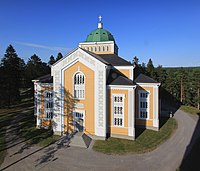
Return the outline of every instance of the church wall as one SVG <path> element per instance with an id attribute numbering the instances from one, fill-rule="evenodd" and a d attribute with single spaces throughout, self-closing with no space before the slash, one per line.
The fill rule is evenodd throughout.
<path id="1" fill-rule="evenodd" d="M 67 113 L 72 113 L 73 110 L 84 110 L 85 112 L 84 123 L 85 129 L 85 133 L 92 134 L 92 136 L 95 132 L 94 127 L 94 80 L 94 71 L 89 68 L 82 63 L 80 62 L 76 62 L 75 64 L 68 68 L 64 71 L 64 89 L 65 93 L 64 112 L 64 130 L 69 132 L 73 131 L 74 128 L 73 123 L 73 119 L 72 117 L 68 117 Z M 74 74 L 79 71 L 82 72 L 85 76 L 85 98 L 80 100 L 78 99 L 74 99 L 73 101 L 73 78 Z M 69 104 L 67 104 L 67 101 L 70 101 L 70 106 L 68 109 Z M 76 103 L 76 107 L 74 107 L 74 102 Z M 70 100 L 65 99 L 67 98 L 68 96 Z"/>
<path id="2" fill-rule="evenodd" d="M 130 69 L 117 69 L 128 78 L 130 78 Z"/>
<path id="3" fill-rule="evenodd" d="M 109 105 L 110 105 L 109 109 L 110 113 L 109 122 L 109 132 L 111 136 L 114 135 L 114 136 L 119 135 L 129 136 L 128 135 L 128 90 L 112 89 L 110 89 L 109 92 Z M 112 96 L 114 94 L 123 94 L 125 95 L 124 104 L 124 125 L 123 127 L 115 126 L 114 127 L 113 121 L 114 123 L 113 118 L 113 112 L 114 114 L 113 108 L 113 104 L 112 106 L 113 101 Z"/>
<path id="4" fill-rule="evenodd" d="M 151 86 L 147 87 L 142 87 L 138 86 L 136 89 L 136 95 L 135 93 L 136 98 L 135 102 L 136 120 L 136 125 L 139 125 L 147 127 L 153 127 L 153 119 L 154 113 L 153 114 L 154 110 L 153 109 L 154 105 L 153 107 L 154 101 L 153 97 L 154 93 L 154 89 L 152 85 L 152 88 Z M 139 100 L 138 93 L 139 90 L 144 90 L 149 92 L 150 93 L 149 102 L 149 119 L 139 119 L 139 108 L 138 110 L 139 106 L 138 101 Z"/>

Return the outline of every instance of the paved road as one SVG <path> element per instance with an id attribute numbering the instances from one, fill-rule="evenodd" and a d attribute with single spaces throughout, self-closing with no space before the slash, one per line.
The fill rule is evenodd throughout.
<path id="1" fill-rule="evenodd" d="M 117 155 L 107 155 L 100 153 L 94 151 L 90 149 L 84 149 L 76 147 L 64 147 L 60 148 L 55 145 L 52 145 L 46 148 L 42 149 L 36 146 L 27 147 L 22 143 L 19 144 L 9 149 L 8 150 L 8 154 L 4 162 L 0 168 L 4 170 L 17 171 L 39 170 L 46 171 L 53 171 L 57 170 L 62 171 L 103 171 L 121 170 L 132 171 L 148 171 L 175 171 L 181 162 L 187 147 L 189 144 L 193 134 L 198 118 L 192 118 L 182 111 L 178 110 L 174 116 L 178 122 L 178 128 L 171 138 L 161 145 L 156 149 L 149 153 L 134 155 L 125 155 L 121 156 Z"/>

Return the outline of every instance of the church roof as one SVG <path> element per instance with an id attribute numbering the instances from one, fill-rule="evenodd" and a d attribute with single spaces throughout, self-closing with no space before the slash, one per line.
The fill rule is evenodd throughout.
<path id="1" fill-rule="evenodd" d="M 96 54 L 92 52 L 81 48 L 81 49 L 97 59 L 98 60 L 102 62 L 107 65 L 118 66 L 132 66 L 132 64 L 124 59 L 115 54 Z"/>
<path id="2" fill-rule="evenodd" d="M 81 48 L 81 49 L 95 58 L 100 61 L 107 65 L 110 65 L 110 63 L 105 60 L 98 55 L 92 52 Z"/>
<path id="3" fill-rule="evenodd" d="M 119 71 L 115 69 L 111 69 L 107 80 L 107 85 L 135 85 L 135 83 L 124 75 Z"/>
<path id="4" fill-rule="evenodd" d="M 131 80 L 126 77 L 122 76 L 119 76 L 108 85 L 131 85 L 129 86 L 134 85 L 135 85 L 132 80 Z"/>
<path id="5" fill-rule="evenodd" d="M 51 74 L 47 74 L 47 75 L 42 76 L 35 79 L 34 80 L 39 82 L 42 83 L 53 83 L 53 76 L 52 78 Z"/>
<path id="6" fill-rule="evenodd" d="M 134 81 L 137 83 L 158 83 L 158 82 L 151 78 L 143 74 L 139 74 L 139 75 Z"/>
<path id="7" fill-rule="evenodd" d="M 124 59 L 115 54 L 99 54 L 100 57 L 110 64 L 114 66 L 132 66 L 132 64 Z"/>

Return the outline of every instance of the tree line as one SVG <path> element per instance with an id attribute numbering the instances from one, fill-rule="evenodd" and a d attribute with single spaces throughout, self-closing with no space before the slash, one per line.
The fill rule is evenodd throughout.
<path id="1" fill-rule="evenodd" d="M 38 77 L 48 74 L 50 74 L 50 66 L 63 57 L 62 53 L 58 53 L 57 57 L 55 58 L 51 55 L 49 59 L 48 63 L 43 62 L 40 57 L 35 54 L 33 54 L 28 60 L 26 64 L 23 59 L 19 57 L 16 51 L 12 45 L 9 45 L 6 50 L 3 58 L 1 59 L 0 64 L 0 107 L 10 107 L 11 105 L 19 103 L 21 99 L 21 93 L 20 91 L 24 88 L 32 88 L 33 90 L 33 85 L 32 80 Z"/>
<path id="2" fill-rule="evenodd" d="M 28 60 L 26 64 L 23 59 L 19 57 L 12 45 L 9 45 L 6 50 L 4 56 L 1 60 L 0 65 L 0 107 L 8 107 L 12 105 L 20 102 L 21 97 L 20 90 L 24 88 L 33 88 L 32 80 L 36 78 L 50 73 L 50 66 L 63 57 L 63 56 L 60 52 L 55 59 L 53 55 L 51 55 L 47 63 L 43 62 L 40 57 L 35 54 L 33 54 Z M 200 99 L 199 95 L 200 83 L 200 67 L 196 67 L 164 68 L 160 65 L 158 67 L 154 67 L 152 59 L 149 59 L 148 64 L 142 63 L 138 65 L 142 73 L 151 77 L 155 80 L 161 83 L 161 88 L 170 94 L 174 98 L 179 101 L 183 104 L 188 105 L 199 108 Z M 163 99 L 168 99 L 168 97 L 165 93 Z M 138 58 L 136 57 L 133 59 L 138 63 Z"/>
<path id="3" fill-rule="evenodd" d="M 160 64 L 158 67 L 154 67 L 152 59 L 149 59 L 148 63 L 147 64 L 143 63 L 139 65 L 141 72 L 149 76 L 160 83 L 161 83 L 161 89 L 163 89 L 166 91 L 182 104 L 183 104 L 195 107 L 199 109 L 200 109 L 200 67 L 183 67 L 163 68 Z M 165 97 L 166 93 L 163 98 L 167 98 L 169 97 Z"/>

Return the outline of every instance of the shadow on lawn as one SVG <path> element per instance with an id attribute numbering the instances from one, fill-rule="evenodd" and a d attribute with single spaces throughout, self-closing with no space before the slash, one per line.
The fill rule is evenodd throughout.
<path id="1" fill-rule="evenodd" d="M 4 151 L 19 144 L 24 143 L 19 149 L 19 150 L 11 155 L 9 156 L 11 157 L 18 154 L 23 153 L 24 150 L 29 149 L 32 145 L 37 144 L 42 140 L 46 139 L 52 136 L 53 134 L 52 130 L 36 129 L 35 126 L 35 118 L 33 114 L 33 108 L 30 109 L 31 106 L 26 104 L 27 107 L 17 111 L 18 112 L 10 112 L 5 118 L 6 112 L 2 114 L 5 116 L 1 116 L 1 120 L 0 124 L 1 128 L 0 131 L 0 135 L 8 136 L 6 139 L 8 140 L 7 145 L 6 147 L 0 150 L 0 151 Z M 39 163 L 37 164 L 39 165 L 52 159 L 53 161 L 57 159 L 53 157 L 55 152 L 59 149 L 58 145 L 52 150 L 48 148 L 46 147 L 48 147 L 56 142 L 56 140 L 53 142 L 51 142 L 47 145 L 38 149 L 27 155 L 8 165 L 3 168 L 0 169 L 1 170 L 5 170 L 10 167 L 19 162 L 36 153 L 46 148 L 42 157 L 38 159 Z M 8 137 L 11 136 L 10 138 Z"/>

